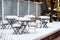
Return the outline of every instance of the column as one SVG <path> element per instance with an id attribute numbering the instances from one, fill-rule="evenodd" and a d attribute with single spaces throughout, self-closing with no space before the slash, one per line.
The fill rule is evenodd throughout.
<path id="1" fill-rule="evenodd" d="M 2 23 L 4 20 L 4 0 L 2 0 Z"/>
<path id="2" fill-rule="evenodd" d="M 30 0 L 28 0 L 28 16 L 30 13 Z"/>
<path id="3" fill-rule="evenodd" d="M 19 0 L 17 2 L 17 16 L 19 16 Z"/>

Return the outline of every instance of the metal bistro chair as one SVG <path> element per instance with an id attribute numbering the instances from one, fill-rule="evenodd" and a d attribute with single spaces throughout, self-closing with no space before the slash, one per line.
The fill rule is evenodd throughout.
<path id="1" fill-rule="evenodd" d="M 20 23 L 16 22 L 18 23 L 13 24 L 12 28 L 13 28 L 15 34 L 20 34 L 24 33 L 24 30 L 26 33 L 25 28 L 26 30 L 26 25 L 24 23 Z"/>
<path id="2" fill-rule="evenodd" d="M 4 29 L 7 28 L 8 24 L 9 24 L 7 20 L 3 20 L 5 21 L 1 21 L 1 25 L 2 27 L 0 28 Z"/>
<path id="3" fill-rule="evenodd" d="M 12 27 L 14 31 L 13 33 L 18 34 L 20 34 L 19 29 L 20 31 L 21 25 L 18 23 L 16 23 L 12 25 Z"/>
<path id="4" fill-rule="evenodd" d="M 44 28 L 48 28 L 47 24 L 50 18 L 49 16 L 39 16 L 40 20 L 41 20 L 41 24 L 40 28 L 43 27 Z"/>
<path id="5" fill-rule="evenodd" d="M 26 25 L 23 21 L 21 24 L 21 30 L 20 28 L 21 33 L 28 33 L 27 28 L 26 30 Z"/>

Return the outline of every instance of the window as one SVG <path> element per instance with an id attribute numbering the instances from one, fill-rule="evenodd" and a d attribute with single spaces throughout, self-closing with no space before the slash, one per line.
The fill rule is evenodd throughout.
<path id="1" fill-rule="evenodd" d="M 17 15 L 17 0 L 4 0 L 4 16 L 11 15 Z"/>
<path id="2" fill-rule="evenodd" d="M 28 2 L 26 1 L 21 1 L 23 2 L 19 2 L 19 16 L 22 17 L 28 14 Z"/>

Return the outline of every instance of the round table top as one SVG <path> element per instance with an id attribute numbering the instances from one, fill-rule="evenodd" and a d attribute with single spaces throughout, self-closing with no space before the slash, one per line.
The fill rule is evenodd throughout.
<path id="1" fill-rule="evenodd" d="M 26 15 L 23 17 L 28 18 L 35 18 L 35 16 L 33 15 Z"/>
<path id="2" fill-rule="evenodd" d="M 16 16 L 11 16 L 13 15 L 9 16 L 6 16 L 6 19 L 14 19 L 18 17 Z"/>
<path id="3" fill-rule="evenodd" d="M 30 21 L 32 19 L 23 17 L 19 17 L 17 18 L 16 19 L 16 20 L 21 21 Z"/>

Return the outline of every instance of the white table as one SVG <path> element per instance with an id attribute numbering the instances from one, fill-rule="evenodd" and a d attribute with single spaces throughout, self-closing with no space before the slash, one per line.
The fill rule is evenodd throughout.
<path id="1" fill-rule="evenodd" d="M 41 27 L 44 27 L 42 28 L 47 27 L 48 20 L 51 18 L 48 16 L 40 16 L 38 17 L 41 21 Z"/>

